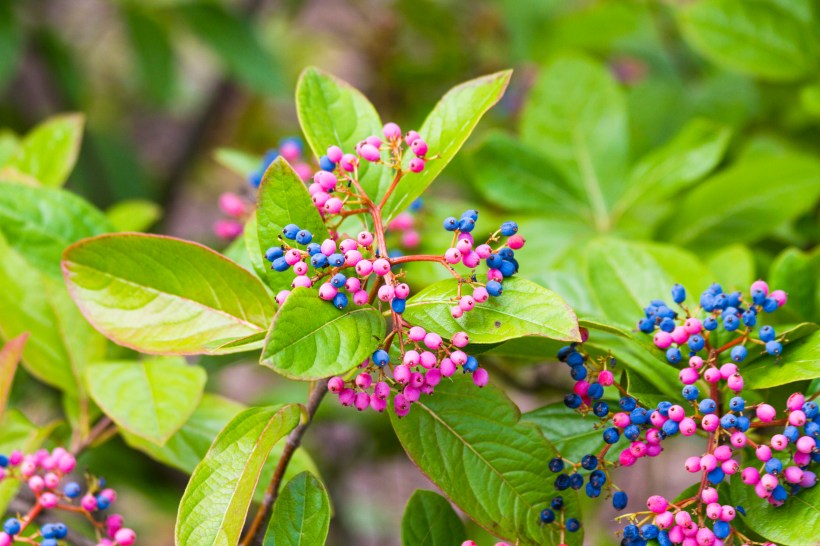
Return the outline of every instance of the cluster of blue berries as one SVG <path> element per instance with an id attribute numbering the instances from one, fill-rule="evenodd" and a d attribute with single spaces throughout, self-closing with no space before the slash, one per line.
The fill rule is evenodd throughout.
<path id="1" fill-rule="evenodd" d="M 571 517 L 565 519 L 564 511 L 565 507 L 563 497 L 559 495 L 554 497 L 550 500 L 549 507 L 542 510 L 540 514 L 540 519 L 542 524 L 558 524 L 561 531 L 561 541 L 563 544 L 564 538 L 564 530 L 572 533 L 577 532 L 581 527 L 581 523 L 577 518 Z"/>

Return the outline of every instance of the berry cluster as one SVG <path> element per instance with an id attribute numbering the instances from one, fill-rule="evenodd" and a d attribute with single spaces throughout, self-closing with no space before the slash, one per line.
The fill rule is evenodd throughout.
<path id="1" fill-rule="evenodd" d="M 390 232 L 399 234 L 401 247 L 412 248 L 420 243 L 413 216 L 420 206 L 419 201 L 385 225 L 381 209 L 404 176 L 422 172 L 427 162 L 436 159 L 428 155 L 428 144 L 413 130 L 404 135 L 396 123 L 387 123 L 383 129 L 383 137 L 371 136 L 358 143 L 354 153 L 347 153 L 337 146 L 331 146 L 319 161 L 321 169 L 313 175 L 308 190 L 331 236 L 321 242 L 313 240 L 312 232 L 294 224 L 286 225 L 279 237 L 280 244 L 267 249 L 265 256 L 274 271 L 295 273 L 291 287 L 316 287 L 320 298 L 330 302 L 339 309 L 347 307 L 352 299 L 353 305 L 386 304 L 392 317 L 392 327 L 381 346 L 349 376 L 331 378 L 328 387 L 345 406 L 353 406 L 362 411 L 369 407 L 380 412 L 386 409 L 390 393 L 394 390 L 393 406 L 398 416 L 404 416 L 422 393 L 431 394 L 443 378 L 452 376 L 460 366 L 480 388 L 487 384 L 488 376 L 475 359 L 462 350 L 468 343 L 467 333 L 457 331 L 447 341 L 437 334 L 408 323 L 403 317 L 410 291 L 401 264 L 424 261 L 440 263 L 458 280 L 458 289 L 451 308 L 452 317 L 458 318 L 503 292 L 502 280 L 519 271 L 514 252 L 523 247 L 525 242 L 515 222 L 506 222 L 482 244 L 476 244 L 473 234 L 479 214 L 474 210 L 465 211 L 460 218 L 450 217 L 444 221 L 445 229 L 453 233 L 452 246 L 441 255 L 406 255 L 388 248 L 387 237 Z M 359 167 L 362 162 L 394 171 L 392 183 L 378 204 L 369 198 L 359 182 Z M 353 237 L 342 233 L 342 223 L 346 218 L 359 215 L 370 216 L 364 224 L 373 226 L 373 231 L 363 230 Z M 486 282 L 479 282 L 476 270 L 483 260 L 488 268 Z M 281 304 L 287 300 L 291 290 L 282 290 L 275 298 Z M 454 267 L 461 262 L 470 271 L 463 277 Z M 391 347 L 395 341 L 398 355 L 395 365 L 391 361 Z M 408 162 L 404 156 L 408 152 L 413 155 Z"/>
<path id="2" fill-rule="evenodd" d="M 725 295 L 717 283 L 702 294 L 699 308 L 687 308 L 685 288 L 676 284 L 670 293 L 682 312 L 678 313 L 659 300 L 651 302 L 638 324 L 639 331 L 654 335 L 655 345 L 666 352 L 666 361 L 676 365 L 684 359 L 681 350 L 688 348 L 688 364 L 678 374 L 683 386 L 679 405 L 665 401 L 651 407 L 628 395 L 608 368 L 616 364 L 612 357 L 591 358 L 578 343 L 561 349 L 557 357 L 569 366 L 576 385 L 565 398 L 565 405 L 584 414 L 592 413 L 601 420 L 595 427 L 603 428 L 603 447 L 597 455 L 589 454 L 555 479 L 555 489 L 582 488 L 585 479 L 576 469 L 591 470 L 585 490 L 589 497 L 599 497 L 602 487 L 608 487 L 614 509 L 624 510 L 629 498 L 609 480 L 609 470 L 616 466 L 631 466 L 641 458 L 661 455 L 663 442 L 673 436 L 692 436 L 699 432 L 708 436 L 704 453 L 686 459 L 685 470 L 701 476 L 698 491 L 692 497 L 673 503 L 658 495 L 648 498 L 647 511 L 618 517 L 632 521 L 624 528 L 622 544 L 629 546 L 645 545 L 650 539 L 664 545 L 723 546 L 733 536 L 743 544 L 755 544 L 730 523 L 744 507 L 721 504 L 717 487 L 730 475 L 739 474 L 743 483 L 753 486 L 757 495 L 776 507 L 784 503 L 789 495 L 816 484 L 817 476 L 808 466 L 820 461 L 820 412 L 816 403 L 797 392 L 789 398 L 784 418 L 778 419 L 777 410 L 767 403 L 749 404 L 740 394 L 745 386 L 739 366 L 748 354 L 747 344 L 760 346 L 760 352 L 780 357 L 782 345 L 771 326 L 759 327 L 757 339 L 751 336 L 760 313 L 770 313 L 785 304 L 787 297 L 783 291 L 770 292 L 764 281 L 753 282 L 748 305 L 740 292 Z M 619 411 L 611 415 L 608 402 L 603 401 L 605 387 L 614 386 L 620 391 Z M 615 463 L 606 459 L 606 454 L 624 437 L 630 444 L 619 453 Z M 743 449 L 753 449 L 758 463 L 743 468 L 740 455 Z M 565 460 L 557 458 L 549 462 L 550 471 L 562 472 Z M 776 429 L 771 437 L 758 435 L 764 429 Z M 724 344 L 716 344 L 719 335 Z M 701 389 L 709 393 L 701 397 Z M 588 333 L 582 332 L 584 342 Z"/>
<path id="3" fill-rule="evenodd" d="M 290 137 L 281 141 L 278 149 L 272 149 L 267 151 L 257 167 L 248 177 L 249 191 L 253 191 L 253 195 L 242 195 L 232 192 L 224 192 L 219 199 L 219 208 L 228 218 L 218 219 L 214 225 L 214 231 L 217 236 L 226 240 L 232 240 L 242 234 L 245 222 L 255 206 L 255 193 L 261 183 L 264 173 L 273 161 L 281 156 L 293 165 L 294 169 L 303 181 L 307 181 L 312 174 L 313 168 L 303 160 L 303 145 L 300 138 Z"/>
<path id="4" fill-rule="evenodd" d="M 123 527 L 123 517 L 114 513 L 101 520 L 99 516 L 115 502 L 117 494 L 113 489 L 105 488 L 104 480 L 89 477 L 85 495 L 81 484 L 68 479 L 76 466 L 76 457 L 59 446 L 51 451 L 42 449 L 32 454 L 25 455 L 20 451 L 13 451 L 8 456 L 0 454 L 0 480 L 17 480 L 27 485 L 37 501 L 27 514 L 7 519 L 0 534 L 0 546 L 8 546 L 15 543 L 38 544 L 42 546 L 57 546 L 68 536 L 68 527 L 63 523 L 46 523 L 36 530 L 30 526 L 44 511 L 63 511 L 82 515 L 93 525 L 97 533 L 98 546 L 130 546 L 136 542 L 136 535 L 133 530 Z"/>
<path id="5" fill-rule="evenodd" d="M 543 524 L 558 524 L 561 534 L 561 542 L 564 543 L 565 532 L 573 533 L 579 531 L 581 524 L 577 518 L 565 518 L 563 497 L 559 495 L 552 498 L 549 507 L 542 510 L 540 514 L 540 519 Z M 550 460 L 550 467 L 560 464 L 563 469 L 563 460 L 560 458 Z M 575 484 L 579 480 L 573 476 L 581 477 L 576 472 L 570 479 L 572 483 L 572 487 L 576 489 Z M 589 464 L 590 468 L 595 472 L 601 472 L 595 469 L 593 465 Z M 597 466 L 597 459 L 594 464 Z M 555 515 L 558 511 L 558 516 Z"/>

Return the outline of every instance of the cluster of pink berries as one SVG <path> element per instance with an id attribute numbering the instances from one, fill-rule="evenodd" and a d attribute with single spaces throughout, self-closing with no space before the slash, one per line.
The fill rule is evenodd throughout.
<path id="1" fill-rule="evenodd" d="M 90 478 L 84 495 L 80 483 L 66 480 L 76 467 L 76 458 L 60 446 L 51 451 L 42 449 L 32 454 L 25 455 L 20 451 L 13 451 L 8 456 L 0 454 L 0 480 L 17 480 L 27 485 L 37 501 L 27 514 L 7 519 L 0 534 L 0 546 L 8 546 L 16 542 L 22 542 L 44 546 L 56 546 L 68 535 L 68 527 L 62 523 L 47 523 L 35 530 L 31 525 L 44 511 L 61 511 L 83 515 L 97 530 L 98 546 L 130 546 L 136 542 L 136 535 L 133 530 L 123 527 L 123 517 L 117 514 L 112 514 L 101 520 L 96 516 L 110 507 L 116 500 L 116 491 L 104 487 L 104 480 Z"/>
<path id="2" fill-rule="evenodd" d="M 392 390 L 396 391 L 393 401 L 394 410 L 399 417 L 407 415 L 413 403 L 420 399 L 421 394 L 431 395 L 442 379 L 453 376 L 460 367 L 464 373 L 471 373 L 474 383 L 479 387 L 486 386 L 489 377 L 487 371 L 479 366 L 474 356 L 468 355 L 461 349 L 468 345 L 470 337 L 464 332 L 456 332 L 447 344 L 438 334 L 425 331 L 422 327 L 403 324 L 400 330 L 394 331 L 388 343 L 398 337 L 401 348 L 401 363 L 394 366 L 390 361 L 389 349 L 379 349 L 347 380 L 341 377 L 332 377 L 327 388 L 336 395 L 343 406 L 354 406 L 361 412 L 369 407 L 381 413 L 387 406 L 387 401 Z"/>
<path id="3" fill-rule="evenodd" d="M 422 240 L 417 228 L 418 219 L 416 213 L 421 209 L 422 205 L 421 197 L 414 201 L 407 210 L 401 213 L 388 223 L 386 234 L 388 238 L 392 235 L 396 235 L 398 247 L 407 250 L 411 250 L 417 248 Z M 391 257 L 398 255 L 395 251 L 391 253 Z"/>

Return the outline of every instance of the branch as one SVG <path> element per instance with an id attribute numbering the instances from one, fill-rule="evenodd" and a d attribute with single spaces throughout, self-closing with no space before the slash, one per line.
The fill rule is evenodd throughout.
<path id="1" fill-rule="evenodd" d="M 10 517 L 16 517 L 17 514 L 26 513 L 28 512 L 34 500 L 24 498 L 22 496 L 12 500 L 6 510 L 6 515 Z M 75 546 L 96 546 L 99 542 L 84 536 L 69 528 L 68 534 L 66 538 L 67 542 Z M 52 514 L 42 513 L 33 519 L 40 523 L 55 523 L 61 521 Z"/>
<path id="2" fill-rule="evenodd" d="M 278 496 L 281 483 L 283 479 L 288 465 L 295 451 L 301 444 L 302 437 L 312 422 L 314 416 L 322 400 L 327 392 L 328 379 L 324 379 L 315 383 L 309 397 L 306 408 L 307 414 L 307 419 L 293 430 L 287 437 L 286 444 L 278 463 L 271 481 L 265 493 L 263 501 L 256 514 L 240 546 L 261 545 L 266 531 L 266 524 L 271 515 L 273 505 Z"/>

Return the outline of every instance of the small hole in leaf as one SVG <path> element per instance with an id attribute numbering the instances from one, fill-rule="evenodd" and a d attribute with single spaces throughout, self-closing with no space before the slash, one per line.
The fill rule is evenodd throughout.
<path id="1" fill-rule="evenodd" d="M 501 326 L 501 322 L 496 320 L 494 324 L 496 328 L 499 328 Z"/>

